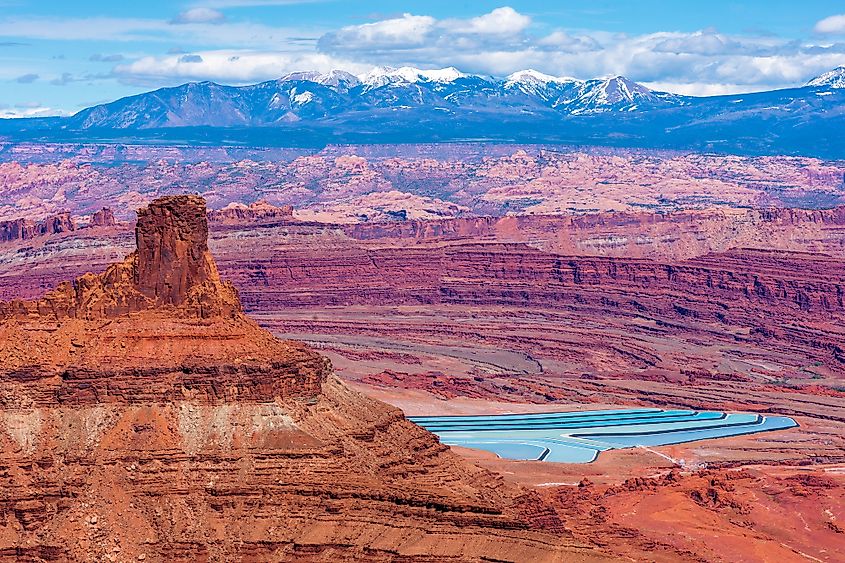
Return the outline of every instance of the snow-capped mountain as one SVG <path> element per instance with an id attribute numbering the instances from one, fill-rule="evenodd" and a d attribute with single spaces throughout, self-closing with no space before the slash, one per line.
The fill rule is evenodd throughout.
<path id="1" fill-rule="evenodd" d="M 204 82 L 163 89 L 84 110 L 71 118 L 68 125 L 74 128 L 121 128 L 138 129 L 187 126 L 252 126 L 340 116 L 346 113 L 385 110 L 415 110 L 457 113 L 469 109 L 485 113 L 523 111 L 574 115 L 672 106 L 683 103 L 683 97 L 654 92 L 623 77 L 588 81 L 555 77 L 532 70 L 518 72 L 501 79 L 463 73 L 453 67 L 431 70 L 408 67 L 392 68 L 380 67 L 359 76 L 340 70 L 323 73 L 312 71 L 290 73 L 277 80 L 249 86 L 233 87 Z"/>
<path id="2" fill-rule="evenodd" d="M 193 134 L 206 143 L 231 135 L 261 142 L 436 142 L 445 140 L 498 139 L 513 142 L 558 142 L 592 144 L 619 143 L 628 146 L 652 146 L 675 149 L 693 147 L 698 149 L 831 155 L 845 159 L 845 145 L 840 132 L 845 129 L 845 66 L 813 78 L 805 87 L 727 96 L 693 97 L 652 90 L 622 76 L 589 80 L 553 76 L 529 69 L 499 78 L 464 73 L 452 67 L 433 70 L 402 67 L 378 68 L 358 76 L 343 71 L 291 73 L 273 81 L 237 87 L 201 82 L 156 90 L 86 109 L 69 118 L 0 121 L 0 139 L 9 132 L 52 131 L 52 138 L 89 139 L 95 130 L 98 137 L 169 137 L 191 140 Z"/>
<path id="3" fill-rule="evenodd" d="M 690 102 L 689 98 L 664 92 L 655 92 L 620 75 L 609 79 L 584 81 L 577 85 L 571 98 L 560 100 L 555 104 L 555 108 L 566 110 L 573 115 L 579 115 L 612 111 L 628 111 L 643 110 L 684 105 Z"/>
<path id="4" fill-rule="evenodd" d="M 357 78 L 369 89 L 374 89 L 386 86 L 399 86 L 424 82 L 448 83 L 469 76 L 452 67 L 433 70 L 423 70 L 412 67 L 393 68 L 389 67 L 378 67 L 367 73 Z"/>
<path id="5" fill-rule="evenodd" d="M 840 66 L 811 80 L 807 84 L 808 87 L 845 88 L 845 66 Z"/>
<path id="6" fill-rule="evenodd" d="M 576 86 L 584 82 L 574 79 L 556 77 L 531 69 L 511 73 L 505 79 L 501 89 L 507 92 L 520 92 L 529 96 L 535 96 L 544 100 L 551 101 L 557 99 Z"/>
<path id="7" fill-rule="evenodd" d="M 279 79 L 279 82 L 312 82 L 331 87 L 336 90 L 341 91 L 347 91 L 352 88 L 358 86 L 361 82 L 358 77 L 348 72 L 341 70 L 332 70 L 327 73 L 322 73 L 315 71 L 294 72 L 286 75 Z"/>

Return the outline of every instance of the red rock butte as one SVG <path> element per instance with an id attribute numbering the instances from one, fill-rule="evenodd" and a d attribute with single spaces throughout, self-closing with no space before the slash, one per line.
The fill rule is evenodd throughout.
<path id="1" fill-rule="evenodd" d="M 101 274 L 86 274 L 37 300 L 0 303 L 0 560 L 241 561 L 316 560 L 414 561 L 517 560 L 602 560 L 604 554 L 571 538 L 556 513 L 537 493 L 504 482 L 502 478 L 460 459 L 427 432 L 408 422 L 398 410 L 350 390 L 333 375 L 329 361 L 299 343 L 279 341 L 244 315 L 234 287 L 221 280 L 207 246 L 205 200 L 194 195 L 160 198 L 139 212 L 136 232 L 137 250 Z"/>

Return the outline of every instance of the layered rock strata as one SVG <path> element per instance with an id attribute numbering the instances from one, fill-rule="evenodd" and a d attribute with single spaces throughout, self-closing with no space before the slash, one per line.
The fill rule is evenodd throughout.
<path id="1" fill-rule="evenodd" d="M 160 199 L 140 211 L 136 231 L 137 251 L 99 275 L 85 275 L 36 301 L 5 303 L 0 312 L 0 560 L 216 561 L 355 560 L 377 561 L 562 560 L 602 560 L 601 553 L 570 538 L 557 515 L 541 498 L 457 458 L 432 435 L 406 421 L 398 410 L 349 390 L 331 372 L 329 361 L 299 343 L 278 341 L 241 313 L 236 291 L 220 278 L 206 244 L 207 225 L 203 199 L 184 196 Z"/>

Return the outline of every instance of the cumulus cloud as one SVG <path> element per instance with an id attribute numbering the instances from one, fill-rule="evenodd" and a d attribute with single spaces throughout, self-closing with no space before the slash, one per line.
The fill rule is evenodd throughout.
<path id="1" fill-rule="evenodd" d="M 747 49 L 751 46 L 756 52 L 758 45 L 745 45 L 736 39 L 711 31 L 700 31 L 690 34 L 675 34 L 658 41 L 653 47 L 654 51 L 665 53 L 707 55 L 724 55 L 733 53 L 744 52 L 748 53 Z"/>
<path id="2" fill-rule="evenodd" d="M 39 74 L 30 73 L 19 76 L 17 79 L 16 77 L 16 82 L 22 84 L 29 84 L 34 82 L 39 79 Z"/>
<path id="3" fill-rule="evenodd" d="M 417 48 L 424 46 L 431 37 L 437 20 L 429 16 L 418 16 L 407 13 L 400 17 L 354 26 L 347 26 L 338 31 L 324 35 L 319 41 L 320 46 L 326 50 L 341 50 L 346 49 L 358 51 L 389 49 L 391 50 Z"/>
<path id="4" fill-rule="evenodd" d="M 520 33 L 527 29 L 531 23 L 531 18 L 518 12 L 510 7 L 501 7 L 483 15 L 466 20 L 452 20 L 444 25 L 459 33 L 493 35 L 512 35 Z"/>
<path id="5" fill-rule="evenodd" d="M 358 25 L 344 27 L 339 30 L 325 34 L 318 40 L 318 48 L 325 52 L 342 53 L 350 51 L 365 52 L 384 52 L 392 55 L 398 52 L 417 50 L 421 52 L 454 52 L 504 47 L 522 42 L 524 33 L 531 24 L 531 18 L 509 7 L 502 7 L 485 14 L 467 19 L 451 19 L 439 20 L 431 16 L 406 13 L 399 17 Z"/>
<path id="6" fill-rule="evenodd" d="M 841 14 L 837 15 L 833 15 L 823 19 L 816 23 L 814 30 L 816 33 L 827 34 L 840 34 L 845 35 L 845 14 Z"/>
<path id="7" fill-rule="evenodd" d="M 548 35 L 537 40 L 537 45 L 542 48 L 572 52 L 578 52 L 595 51 L 601 49 L 601 44 L 595 39 L 586 35 L 572 35 L 562 30 L 558 30 Z"/>
<path id="8" fill-rule="evenodd" d="M 527 68 L 534 68 L 553 75 L 591 78 L 624 75 L 635 80 L 668 86 L 675 92 L 701 95 L 758 90 L 794 86 L 843 62 L 845 51 L 841 43 L 821 45 L 769 36 L 746 36 L 725 34 L 711 28 L 692 32 L 663 32 L 635 35 L 597 31 L 552 30 L 545 35 L 533 33 L 531 19 L 510 8 L 500 8 L 487 14 L 464 20 L 440 20 L 426 16 L 406 14 L 402 17 L 355 26 L 349 26 L 322 36 L 317 49 L 328 54 L 353 56 L 357 59 L 383 65 L 432 67 L 455 66 L 467 72 L 502 75 Z"/>
<path id="9" fill-rule="evenodd" d="M 206 7 L 197 7 L 189 9 L 178 14 L 171 22 L 174 24 L 182 24 L 203 23 L 218 24 L 222 23 L 226 20 L 226 16 L 221 12 L 215 9 Z"/>

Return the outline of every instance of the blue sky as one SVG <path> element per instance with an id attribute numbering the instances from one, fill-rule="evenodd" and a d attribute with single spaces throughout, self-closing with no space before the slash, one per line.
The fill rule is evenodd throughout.
<path id="1" fill-rule="evenodd" d="M 84 107 L 158 87 L 202 79 L 237 85 L 271 79 L 293 71 L 343 69 L 362 74 L 375 66 L 457 67 L 461 71 L 502 76 L 529 67 L 552 75 L 591 78 L 621 74 L 654 88 L 697 95 L 760 90 L 796 85 L 845 62 L 845 3 L 826 0 L 783 1 L 779 0 L 683 2 L 662 0 L 520 1 L 435 0 L 400 2 L 393 1 L 301 0 L 77 1 L 0 0 L 0 117 L 72 113 Z"/>

